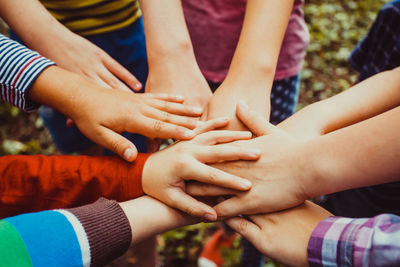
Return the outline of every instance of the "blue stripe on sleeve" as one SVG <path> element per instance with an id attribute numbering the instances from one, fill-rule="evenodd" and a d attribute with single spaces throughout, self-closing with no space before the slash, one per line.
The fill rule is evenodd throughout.
<path id="1" fill-rule="evenodd" d="M 15 227 L 20 234 L 30 255 L 33 266 L 83 266 L 82 257 L 77 237 L 73 227 L 65 216 L 58 212 L 52 211 L 45 211 L 43 212 L 25 214 L 10 218 L 4 219 Z"/>

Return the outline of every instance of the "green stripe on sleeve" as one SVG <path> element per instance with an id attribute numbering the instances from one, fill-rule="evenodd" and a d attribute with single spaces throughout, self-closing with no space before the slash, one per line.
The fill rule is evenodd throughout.
<path id="1" fill-rule="evenodd" d="M 32 266 L 29 254 L 23 241 L 16 229 L 9 223 L 0 219 L 0 266 L 3 267 L 16 266 L 20 267 L 24 266 Z"/>

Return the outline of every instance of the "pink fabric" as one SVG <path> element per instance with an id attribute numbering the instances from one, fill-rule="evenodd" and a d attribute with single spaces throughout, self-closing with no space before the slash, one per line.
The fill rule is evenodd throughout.
<path id="1" fill-rule="evenodd" d="M 243 22 L 246 5 L 247 0 L 182 0 L 186 20 L 194 48 L 197 61 L 201 69 L 207 80 L 214 82 L 222 82 L 227 74 L 232 58 L 238 42 Z M 290 20 L 282 46 L 278 62 L 275 79 L 284 79 L 295 75 L 300 71 L 309 39 L 309 34 L 306 26 L 301 8 L 305 0 L 295 0 L 295 2 Z"/>

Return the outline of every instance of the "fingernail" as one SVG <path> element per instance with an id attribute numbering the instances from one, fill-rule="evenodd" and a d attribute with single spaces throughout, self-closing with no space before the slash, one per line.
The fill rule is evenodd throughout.
<path id="1" fill-rule="evenodd" d="M 184 137 L 189 137 L 187 138 L 192 137 L 195 135 L 195 132 L 191 130 L 185 130 L 184 135 Z"/>
<path id="2" fill-rule="evenodd" d="M 199 107 L 193 107 L 192 110 L 196 113 L 200 113 L 200 115 L 203 111 L 203 108 Z"/>
<path id="3" fill-rule="evenodd" d="M 252 149 L 248 151 L 248 154 L 251 156 L 257 157 L 258 156 L 262 153 L 261 152 L 259 149 Z"/>
<path id="4" fill-rule="evenodd" d="M 247 189 L 251 187 L 252 185 L 252 183 L 248 180 L 244 180 L 240 182 L 242 188 Z"/>
<path id="5" fill-rule="evenodd" d="M 133 86 L 137 89 L 141 88 L 141 84 L 139 83 L 137 83 Z"/>
<path id="6" fill-rule="evenodd" d="M 249 107 L 245 101 L 241 100 L 238 102 L 238 104 L 240 107 L 241 108 L 245 110 L 249 109 Z"/>
<path id="7" fill-rule="evenodd" d="M 207 212 L 204 216 L 204 218 L 208 221 L 215 221 L 216 219 L 215 215 L 208 213 Z"/>
<path id="8" fill-rule="evenodd" d="M 131 148 L 128 148 L 125 150 L 123 155 L 125 160 L 129 160 L 132 156 L 134 152 L 133 151 Z"/>

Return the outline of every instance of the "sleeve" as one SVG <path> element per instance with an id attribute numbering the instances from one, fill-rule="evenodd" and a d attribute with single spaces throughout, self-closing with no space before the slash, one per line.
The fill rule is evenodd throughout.
<path id="1" fill-rule="evenodd" d="M 308 248 L 308 257 L 310 266 L 384 266 L 400 266 L 400 217 L 395 215 L 387 214 L 383 214 L 369 219 L 355 219 L 339 217 L 330 217 L 320 222 L 313 232 L 309 241 Z"/>
<path id="2" fill-rule="evenodd" d="M 43 57 L 36 52 L 32 51 L 20 44 L 0 34 L 0 87 L 1 85 L 0 95 L 3 100 L 28 112 L 36 109 L 39 105 L 27 98 L 27 93 L 32 83 L 41 72 L 47 67 L 55 64 L 55 63 Z"/>
<path id="3" fill-rule="evenodd" d="M 8 217 L 23 213 L 51 209 L 74 207 L 90 203 L 101 197 L 122 201 L 129 200 L 143 195 L 141 179 L 144 165 L 150 154 L 139 154 L 135 162 L 129 163 L 115 157 L 98 156 L 94 157 L 86 156 L 58 156 L 28 155 L 6 156 L 0 157 L 0 218 Z"/>
<path id="4" fill-rule="evenodd" d="M 132 239 L 132 234 L 129 221 L 124 212 L 117 202 L 104 199 L 100 199 L 96 202 L 87 206 L 66 210 L 55 210 L 26 214 L 0 220 L 0 266 L 101 266 L 122 255 L 128 249 Z"/>

